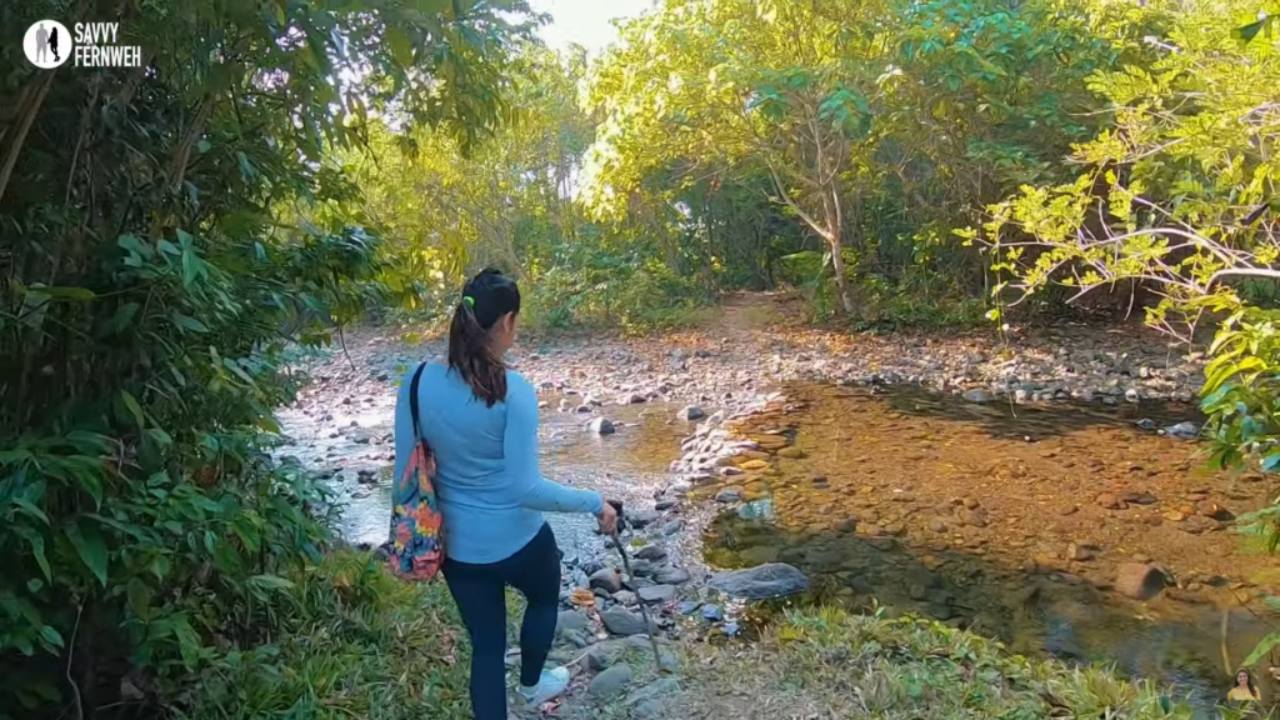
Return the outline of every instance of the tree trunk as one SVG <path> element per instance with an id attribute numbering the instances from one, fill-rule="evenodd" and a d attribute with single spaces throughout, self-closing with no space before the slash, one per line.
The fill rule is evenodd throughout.
<path id="1" fill-rule="evenodd" d="M 851 297 L 845 272 L 845 264 L 842 255 L 842 245 L 840 233 L 833 233 L 832 237 L 827 240 L 831 252 L 837 290 L 841 302 L 842 314 L 846 317 L 851 317 L 855 309 Z"/>
<path id="2" fill-rule="evenodd" d="M 855 309 L 849 291 L 842 252 L 843 238 L 843 217 L 840 207 L 837 192 L 834 188 L 828 192 L 823 192 L 823 208 L 827 226 L 826 238 L 831 252 L 836 285 L 843 316 L 847 318 L 852 317 Z"/>

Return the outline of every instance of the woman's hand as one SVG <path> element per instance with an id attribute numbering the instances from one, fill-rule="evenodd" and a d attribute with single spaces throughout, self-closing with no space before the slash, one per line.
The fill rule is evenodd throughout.
<path id="1" fill-rule="evenodd" d="M 618 517 L 617 512 L 613 505 L 606 500 L 603 504 L 601 512 L 596 515 L 599 523 L 599 530 L 602 534 L 613 536 L 617 531 L 617 525 Z"/>

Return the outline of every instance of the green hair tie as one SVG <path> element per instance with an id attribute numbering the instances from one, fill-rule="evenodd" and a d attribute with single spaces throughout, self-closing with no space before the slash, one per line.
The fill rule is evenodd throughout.
<path id="1" fill-rule="evenodd" d="M 472 309 L 474 309 L 475 305 L 475 299 L 468 295 L 464 295 L 462 299 L 463 303 Z"/>

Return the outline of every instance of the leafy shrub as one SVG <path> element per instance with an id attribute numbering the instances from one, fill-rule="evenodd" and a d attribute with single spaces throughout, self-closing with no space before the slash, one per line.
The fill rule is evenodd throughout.
<path id="1" fill-rule="evenodd" d="M 460 720 L 470 716 L 466 647 L 454 604 L 443 583 L 407 584 L 393 577 L 370 554 L 342 551 L 296 569 L 276 581 L 269 601 L 275 617 L 273 635 L 254 647 L 220 651 L 186 691 L 188 699 L 176 717 L 229 720 L 298 717 L 320 720 L 359 718 Z"/>

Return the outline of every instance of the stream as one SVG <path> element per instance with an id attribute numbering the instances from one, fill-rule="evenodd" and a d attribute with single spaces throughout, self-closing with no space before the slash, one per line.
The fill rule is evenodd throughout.
<path id="1" fill-rule="evenodd" d="M 1259 475 L 1211 473 L 1204 469 L 1200 446 L 1148 431 L 1189 418 L 1189 408 L 1134 404 L 1111 408 L 980 404 L 906 388 L 886 390 L 803 383 L 784 388 L 797 409 L 762 413 L 736 423 L 735 432 L 749 438 L 783 438 L 790 451 L 775 458 L 767 469 L 732 478 L 746 502 L 725 505 L 703 533 L 704 560 L 715 569 L 777 561 L 792 563 L 814 579 L 813 600 L 923 615 L 1000 639 L 1017 652 L 1114 665 L 1123 674 L 1165 682 L 1192 700 L 1206 718 L 1231 681 L 1223 659 L 1238 665 L 1272 625 L 1258 602 L 1280 582 L 1264 555 L 1217 519 L 1262 507 L 1278 489 Z M 341 533 L 352 544 L 378 545 L 387 537 L 395 373 L 372 374 L 366 382 L 315 386 L 277 416 L 289 443 L 277 451 L 328 477 L 341 505 Z M 647 508 L 694 425 L 676 420 L 677 404 L 664 402 L 612 405 L 585 412 L 557 411 L 563 398 L 571 409 L 583 400 L 544 389 L 541 436 L 544 474 L 566 484 L 592 488 Z M 1147 603 L 1130 599 L 1115 590 L 1117 568 L 1135 562 L 1160 564 L 1178 583 Z M 554 516 L 550 519 L 568 560 L 604 554 L 591 517 Z M 602 411 L 617 425 L 617 433 L 601 437 L 586 427 Z M 690 499 L 712 506 L 726 482 L 694 490 Z M 1268 699 L 1278 690 L 1263 665 L 1256 674 Z"/>
<path id="2" fill-rule="evenodd" d="M 815 580 L 812 600 L 921 615 L 998 638 L 1016 652 L 1113 665 L 1121 674 L 1160 681 L 1191 700 L 1200 717 L 1209 718 L 1229 687 L 1233 670 L 1274 625 L 1259 600 L 1276 589 L 1275 563 L 1220 519 L 1264 506 L 1277 490 L 1272 481 L 1251 473 L 1214 473 L 1205 469 L 1201 445 L 1159 435 L 1155 430 L 1189 418 L 1190 408 L 1137 403 L 1116 408 L 979 404 L 908 388 L 881 390 L 798 383 L 785 389 L 794 411 L 762 413 L 737 424 L 736 431 L 776 453 L 768 469 L 729 478 L 747 501 L 712 521 L 704 536 L 707 560 L 717 566 L 740 567 L 775 561 L 794 564 Z M 1143 603 L 1117 592 L 1118 574 L 1126 563 L 1154 563 L 1169 570 L 1177 584 Z M 1264 663 L 1254 671 L 1267 699 L 1278 690 Z M 712 498 L 726 486 L 722 483 L 695 491 Z"/>

